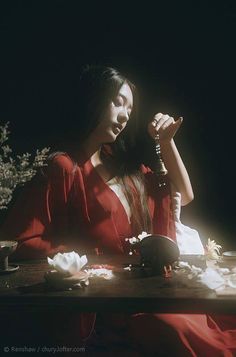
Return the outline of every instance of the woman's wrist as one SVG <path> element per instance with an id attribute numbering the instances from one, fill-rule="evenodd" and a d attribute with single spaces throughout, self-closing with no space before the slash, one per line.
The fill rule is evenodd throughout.
<path id="1" fill-rule="evenodd" d="M 174 139 L 172 138 L 170 139 L 168 139 L 160 140 L 160 144 L 161 150 L 168 150 L 168 149 L 173 147 L 175 143 L 174 144 Z"/>

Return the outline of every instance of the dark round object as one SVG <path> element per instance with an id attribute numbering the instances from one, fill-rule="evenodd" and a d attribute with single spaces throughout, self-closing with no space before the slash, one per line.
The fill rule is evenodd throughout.
<path id="1" fill-rule="evenodd" d="M 140 243 L 136 244 L 141 256 L 141 264 L 144 264 L 144 266 L 150 266 L 155 274 L 162 274 L 164 266 L 172 265 L 176 261 L 178 260 L 180 254 L 179 249 L 176 243 L 168 237 L 160 235 L 151 235 L 142 239 Z"/>

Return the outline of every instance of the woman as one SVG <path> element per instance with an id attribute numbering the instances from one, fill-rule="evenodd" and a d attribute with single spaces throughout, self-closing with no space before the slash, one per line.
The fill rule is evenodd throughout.
<path id="1" fill-rule="evenodd" d="M 79 110 L 79 117 L 83 122 L 78 121 L 78 127 L 65 133 L 67 143 L 65 152 L 53 154 L 43 175 L 37 175 L 28 187 L 12 211 L 5 225 L 8 236 L 18 240 L 19 244 L 15 258 L 29 259 L 51 256 L 55 253 L 77 249 L 79 253 L 125 253 L 128 249 L 125 238 L 135 236 L 143 232 L 165 235 L 176 241 L 175 226 L 172 207 L 171 187 L 181 194 L 181 204 L 186 206 L 194 197 L 188 174 L 176 147 L 173 138 L 182 123 L 181 118 L 176 121 L 171 116 L 160 113 L 156 114 L 147 126 L 149 141 L 153 141 L 158 133 L 163 157 L 168 173 L 168 183 L 164 186 L 158 187 L 158 178 L 150 167 L 143 164 L 148 161 L 150 152 L 140 153 L 139 147 L 144 131 L 145 125 L 138 122 L 137 109 L 137 97 L 134 85 L 114 69 L 100 66 L 93 66 L 85 69 L 81 76 L 78 90 Z M 128 315 L 119 325 L 117 316 L 114 320 L 111 315 L 102 317 L 102 323 L 115 329 L 121 327 L 125 329 L 127 339 L 147 351 L 167 355 L 173 355 L 173 350 L 181 355 L 221 355 L 230 348 L 235 348 L 231 335 L 222 332 L 210 317 L 210 326 L 206 316 L 147 314 Z M 84 315 L 79 319 L 87 325 L 80 331 L 86 337 L 87 332 L 91 331 L 94 321 L 92 316 Z M 148 326 L 149 333 L 144 332 L 144 327 Z M 169 344 L 169 338 L 173 338 L 173 344 Z"/>
<path id="2" fill-rule="evenodd" d="M 88 253 L 88 249 L 95 250 L 122 252 L 127 248 L 124 238 L 139 234 L 143 231 L 164 234 L 175 240 L 175 230 L 171 205 L 170 185 L 158 190 L 158 180 L 148 167 L 141 165 L 145 159 L 138 148 L 139 136 L 143 126 L 138 122 L 136 112 L 136 94 L 134 86 L 114 69 L 94 66 L 84 71 L 80 79 L 77 95 L 79 102 L 79 121 L 71 130 L 64 129 L 66 152 L 54 153 L 43 175 L 37 175 L 22 196 L 22 201 L 16 204 L 5 225 L 9 235 L 16 238 L 20 244 L 14 258 L 37 258 L 55 254 L 58 251 L 70 250 L 75 245 Z M 194 198 L 188 175 L 173 141 L 173 136 L 181 124 L 182 118 L 175 122 L 170 116 L 158 113 L 148 127 L 149 134 L 154 138 L 159 133 L 163 157 L 167 168 L 170 180 L 181 194 L 183 206 Z M 116 187 L 120 188 L 124 210 L 115 194 Z M 20 211 L 21 217 L 12 224 L 14 213 L 18 218 Z M 66 236 L 70 234 L 70 242 Z"/>

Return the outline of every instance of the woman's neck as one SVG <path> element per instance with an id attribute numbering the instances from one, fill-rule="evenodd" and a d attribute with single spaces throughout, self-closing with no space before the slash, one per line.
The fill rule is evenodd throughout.
<path id="1" fill-rule="evenodd" d="M 90 158 L 93 165 L 95 167 L 102 165 L 101 157 L 100 156 L 101 148 L 98 150 L 93 154 L 92 155 Z"/>
<path id="2" fill-rule="evenodd" d="M 90 159 L 94 158 L 95 159 L 100 158 L 100 154 L 102 145 L 95 140 L 93 139 L 92 135 L 83 143 L 82 148 L 83 150 L 86 155 L 87 158 Z"/>

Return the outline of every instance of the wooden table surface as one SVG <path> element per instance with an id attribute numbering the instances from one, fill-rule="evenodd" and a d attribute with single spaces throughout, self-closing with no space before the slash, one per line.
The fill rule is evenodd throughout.
<path id="1" fill-rule="evenodd" d="M 13 273 L 0 275 L 0 311 L 6 311 L 10 308 L 12 310 L 47 309 L 52 310 L 60 308 L 88 312 L 100 312 L 105 311 L 122 312 L 148 312 L 181 313 L 236 313 L 236 296 L 230 296 L 218 297 L 214 291 L 204 287 L 186 287 L 175 277 L 168 279 L 161 276 L 153 276 L 142 274 L 133 275 L 129 273 L 115 275 L 111 280 L 106 280 L 99 278 L 90 279 L 89 285 L 83 288 L 63 291 L 51 289 L 45 282 L 44 275 L 50 268 L 46 260 L 39 261 L 30 261 L 18 262 L 19 266 L 19 270 Z M 89 264 L 110 264 L 117 267 L 121 267 L 130 260 L 126 257 L 122 256 L 102 256 L 98 257 L 88 257 Z"/>

